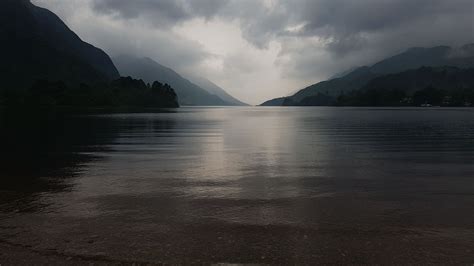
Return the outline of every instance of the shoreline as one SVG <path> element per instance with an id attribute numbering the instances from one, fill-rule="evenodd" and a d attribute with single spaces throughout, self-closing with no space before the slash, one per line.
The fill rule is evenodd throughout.
<path id="1" fill-rule="evenodd" d="M 125 264 L 218 264 L 222 263 L 239 264 L 324 264 L 328 263 L 345 264 L 386 264 L 390 265 L 411 264 L 471 264 L 474 260 L 474 252 L 469 234 L 459 237 L 466 231 L 446 228 L 431 228 L 422 229 L 398 227 L 394 228 L 357 230 L 355 227 L 350 230 L 342 228 L 323 229 L 272 225 L 217 225 L 211 226 L 188 225 L 164 234 L 152 244 L 153 248 L 142 249 L 125 243 L 116 245 L 120 242 L 106 243 L 90 243 L 91 247 L 84 249 L 84 255 L 61 250 L 60 239 L 56 239 L 57 245 L 49 245 L 43 249 L 0 240 L 0 263 L 7 265 L 29 264 L 33 261 L 37 264 L 67 264 L 74 265 L 88 263 L 96 265 Z M 94 245 L 119 246 L 121 250 L 99 248 L 99 253 Z M 200 245 L 187 246 L 190 239 L 198 241 Z M 290 250 L 280 250 L 291 243 L 296 245 Z"/>

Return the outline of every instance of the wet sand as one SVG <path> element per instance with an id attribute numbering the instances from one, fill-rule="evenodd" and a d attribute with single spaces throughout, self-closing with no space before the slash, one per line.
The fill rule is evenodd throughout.
<path id="1" fill-rule="evenodd" d="M 0 221 L 0 245 L 2 249 L 0 260 L 3 264 L 21 264 L 26 260 L 57 264 L 72 262 L 123 263 L 166 264 L 204 264 L 227 263 L 262 264 L 470 264 L 474 261 L 474 225 L 468 223 L 473 214 L 456 217 L 457 208 L 424 209 L 420 206 L 414 206 L 420 210 L 415 218 L 386 204 L 366 204 L 365 208 L 361 208 L 365 201 L 343 197 L 316 198 L 308 202 L 315 210 L 310 222 L 303 224 L 281 223 L 263 224 L 251 224 L 227 222 L 201 216 L 200 221 L 188 221 L 181 216 L 165 215 L 159 219 L 111 214 L 107 216 L 83 218 L 27 213 L 12 213 L 9 218 Z M 224 201 L 207 201 L 181 203 L 191 209 L 226 209 L 235 208 Z M 277 202 L 280 207 L 290 210 L 289 203 L 298 206 L 301 202 Z M 269 205 L 264 202 L 253 202 L 254 206 Z M 248 209 L 253 205 L 240 205 L 239 209 Z M 138 206 L 130 199 L 132 205 Z M 165 203 L 161 208 L 167 208 Z"/>
<path id="2" fill-rule="evenodd" d="M 63 247 L 56 249 L 48 249 L 4 242 L 0 243 L 0 260 L 3 265 L 22 264 L 68 264 L 92 262 L 100 264 L 120 263 L 169 264 L 212 264 L 216 263 L 283 264 L 425 264 L 471 264 L 474 260 L 474 235 L 470 232 L 423 232 L 397 228 L 383 231 L 373 230 L 366 231 L 350 230 L 329 231 L 268 226 L 264 227 L 245 226 L 223 227 L 214 226 L 181 228 L 179 232 L 161 235 L 148 250 L 134 249 L 133 244 L 126 250 L 120 243 L 121 239 L 117 238 L 115 244 L 121 246 L 121 251 L 97 252 L 93 255 L 92 249 L 102 250 L 100 240 L 96 243 L 86 240 L 89 245 L 86 253 L 68 251 Z M 248 241 L 255 238 L 261 241 Z"/>

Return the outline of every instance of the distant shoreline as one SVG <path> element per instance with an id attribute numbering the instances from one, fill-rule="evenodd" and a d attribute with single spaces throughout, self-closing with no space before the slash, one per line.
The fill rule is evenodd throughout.
<path id="1" fill-rule="evenodd" d="M 164 108 L 142 107 L 76 107 L 66 106 L 44 107 L 40 106 L 38 107 L 34 107 L 14 106 L 0 106 L 0 111 L 12 111 L 22 113 L 31 113 L 31 111 L 42 112 L 57 112 L 57 111 L 69 113 L 105 113 L 121 113 L 125 112 L 134 113 L 152 112 L 163 113 L 170 113 L 174 112 L 181 107 L 169 108 Z"/>

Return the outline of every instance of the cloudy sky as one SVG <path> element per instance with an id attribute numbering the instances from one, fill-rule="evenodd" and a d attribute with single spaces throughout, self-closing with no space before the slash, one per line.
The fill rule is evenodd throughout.
<path id="1" fill-rule="evenodd" d="M 459 45 L 474 42 L 474 1 L 468 0 L 163 0 L 32 0 L 35 4 L 50 9 L 61 17 L 81 38 L 103 49 L 112 56 L 127 54 L 152 58 L 184 75 L 194 74 L 208 78 L 238 98 L 252 104 L 257 104 L 271 98 L 288 95 L 304 87 L 356 66 L 371 64 L 380 59 L 414 46 Z"/>

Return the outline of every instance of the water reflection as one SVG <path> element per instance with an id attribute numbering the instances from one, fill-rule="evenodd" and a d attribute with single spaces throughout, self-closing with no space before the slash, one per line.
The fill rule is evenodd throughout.
<path id="1" fill-rule="evenodd" d="M 2 163 L 0 167 L 0 180 L 2 191 L 1 203 L 4 210 L 13 209 L 19 211 L 37 211 L 35 207 L 41 207 L 38 201 L 39 193 L 61 191 L 70 188 L 69 179 L 79 174 L 81 164 L 94 159 L 94 157 L 83 152 L 97 144 L 94 122 L 88 119 L 75 119 L 55 113 L 15 115 L 3 111 L 0 116 L 0 142 L 1 147 L 0 156 Z M 16 204 L 7 204 L 12 202 Z"/>
<path id="2" fill-rule="evenodd" d="M 122 136 L 139 128 L 145 132 L 149 130 L 158 130 L 173 127 L 173 121 L 154 120 L 152 124 L 141 121 L 109 119 L 102 115 L 53 112 L 28 113 L 3 110 L 0 114 L 0 159 L 2 163 L 0 167 L 0 183 L 2 190 L 2 196 L 0 200 L 4 210 L 27 211 L 38 211 L 36 207 L 45 207 L 39 197 L 45 193 L 54 193 L 72 190 L 75 182 L 74 178 L 80 176 L 88 164 L 102 160 L 105 154 L 112 152 L 111 145 Z"/>
<path id="3" fill-rule="evenodd" d="M 416 257 L 438 256 L 435 251 L 440 249 L 449 254 L 455 254 L 447 246 L 435 247 L 433 239 L 438 238 L 459 249 L 456 254 L 462 259 L 471 258 L 464 248 L 471 244 L 474 215 L 471 211 L 474 207 L 474 165 L 474 112 L 469 109 L 374 109 L 352 108 L 183 108 L 175 112 L 144 114 L 54 115 L 25 118 L 3 116 L 0 121 L 3 165 L 0 169 L 2 192 L 0 211 L 4 213 L 0 226 L 10 242 L 37 244 L 39 249 L 53 248 L 65 253 L 93 254 L 101 252 L 110 258 L 124 259 L 139 258 L 148 261 L 164 260 L 168 262 L 265 262 L 308 263 L 317 261 L 344 262 L 340 252 L 352 253 L 359 263 L 382 262 L 387 259 L 406 258 L 409 263 Z M 370 252 L 379 245 L 390 247 L 394 250 L 375 255 Z M 12 209 L 28 210 L 27 213 L 11 214 Z M 415 242 L 404 250 L 405 239 Z M 432 246 L 427 253 L 422 247 L 428 244 Z M 41 222 L 54 225 L 54 229 L 47 228 Z M 93 235 L 93 244 L 88 243 Z"/>

